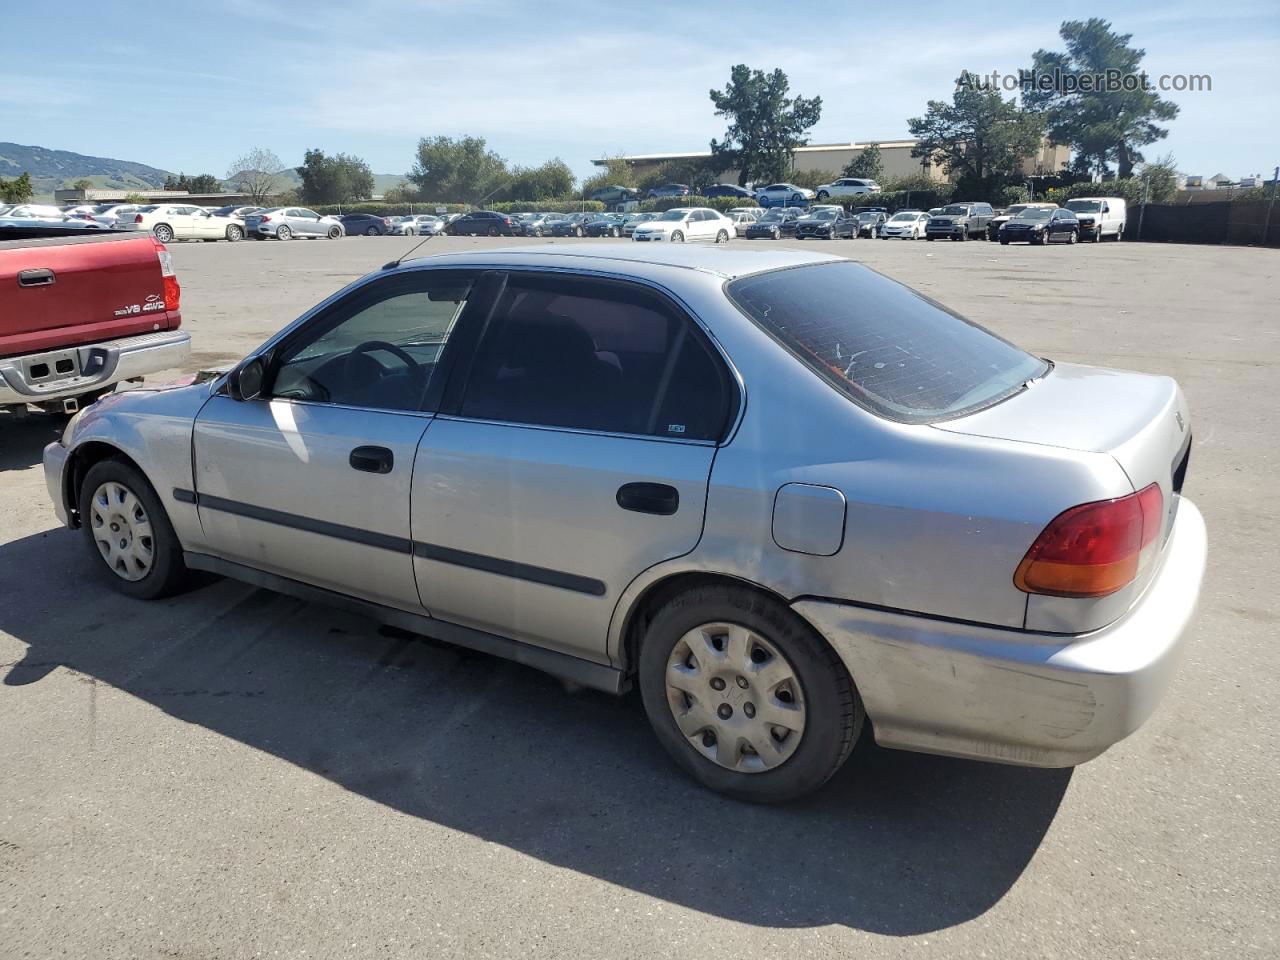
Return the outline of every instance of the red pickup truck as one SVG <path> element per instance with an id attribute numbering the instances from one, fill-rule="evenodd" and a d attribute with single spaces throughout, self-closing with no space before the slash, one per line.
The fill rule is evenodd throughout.
<path id="1" fill-rule="evenodd" d="M 74 412 L 119 383 L 184 364 L 190 354 L 190 336 L 180 328 L 180 290 L 167 249 L 151 237 L 134 235 L 0 241 L 0 408 L 34 405 L 50 412 Z"/>

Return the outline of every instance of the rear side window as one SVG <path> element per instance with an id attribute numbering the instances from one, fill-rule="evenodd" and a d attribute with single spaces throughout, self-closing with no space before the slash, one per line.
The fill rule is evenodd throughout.
<path id="1" fill-rule="evenodd" d="M 519 423 L 696 440 L 719 440 L 729 423 L 733 395 L 725 366 L 703 341 L 690 320 L 653 293 L 632 285 L 557 277 L 511 277 L 477 351 L 460 410 L 462 416 Z"/>
<path id="2" fill-rule="evenodd" d="M 726 292 L 739 309 L 820 376 L 856 402 L 889 419 L 917 424 L 963 415 L 1004 399 L 1047 371 L 1048 365 L 981 327 L 858 263 L 842 262 L 771 271 L 730 281 Z"/>

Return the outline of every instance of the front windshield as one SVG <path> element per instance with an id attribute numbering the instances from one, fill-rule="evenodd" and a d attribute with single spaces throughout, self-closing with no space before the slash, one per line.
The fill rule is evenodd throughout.
<path id="1" fill-rule="evenodd" d="M 687 215 L 688 211 L 680 209 L 674 209 L 666 212 L 659 218 L 663 221 L 682 221 Z"/>
<path id="2" fill-rule="evenodd" d="M 919 215 L 915 213 L 900 213 L 895 215 L 890 219 L 895 222 L 905 222 L 912 221 Z"/>
<path id="3" fill-rule="evenodd" d="M 1046 209 L 1025 209 L 1017 215 L 1014 219 L 1025 221 L 1041 221 L 1050 219 L 1054 211 Z"/>
<path id="4" fill-rule="evenodd" d="M 827 210 L 821 210 L 810 213 L 807 219 L 822 220 L 830 220 L 838 218 L 835 211 Z"/>
<path id="5" fill-rule="evenodd" d="M 1008 215 L 1015 217 L 1028 208 L 1028 205 L 1022 204 L 1017 204 L 1012 206 L 1008 210 Z"/>
<path id="6" fill-rule="evenodd" d="M 1101 205 L 1099 201 L 1089 200 L 1071 200 L 1066 203 L 1066 208 L 1074 212 L 1095 213 L 1100 211 Z"/>
<path id="7" fill-rule="evenodd" d="M 875 213 L 862 213 L 857 216 L 860 221 L 871 221 L 878 218 L 879 214 Z"/>
<path id="8" fill-rule="evenodd" d="M 941 209 L 940 214 L 952 216 L 968 216 L 968 211 L 965 207 L 958 205 L 947 205 Z"/>
<path id="9" fill-rule="evenodd" d="M 784 214 L 775 210 L 769 212 L 762 218 L 761 222 L 778 222 L 784 220 Z"/>
<path id="10" fill-rule="evenodd" d="M 957 416 L 993 404 L 1021 390 L 1028 381 L 1045 375 L 1048 364 L 903 285 L 852 261 L 843 261 L 753 274 L 731 282 L 726 292 L 741 311 L 832 386 L 857 403 L 894 420 L 921 423 Z"/>

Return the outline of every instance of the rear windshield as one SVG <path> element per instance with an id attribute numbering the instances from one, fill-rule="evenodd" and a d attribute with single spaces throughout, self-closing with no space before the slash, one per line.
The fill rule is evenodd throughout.
<path id="1" fill-rule="evenodd" d="M 1048 365 L 988 331 L 898 283 L 852 261 L 778 270 L 741 278 L 727 284 L 728 296 L 747 316 L 841 392 L 880 415 L 903 422 L 920 423 L 960 416 L 1004 399 L 1047 371 Z"/>

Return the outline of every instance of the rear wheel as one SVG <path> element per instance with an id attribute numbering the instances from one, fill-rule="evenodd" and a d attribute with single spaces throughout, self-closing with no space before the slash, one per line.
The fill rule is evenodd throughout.
<path id="1" fill-rule="evenodd" d="M 110 459 L 99 462 L 88 470 L 80 489 L 80 517 L 86 542 L 115 588 L 121 592 L 140 599 L 155 599 L 175 592 L 183 586 L 188 576 L 179 542 L 162 505 L 148 481 L 135 467 L 118 460 Z"/>
<path id="2" fill-rule="evenodd" d="M 162 223 L 157 225 L 153 228 L 152 232 L 155 239 L 162 243 L 170 243 L 174 238 L 174 233 L 170 225 Z"/>
<path id="3" fill-rule="evenodd" d="M 284 241 L 289 241 L 292 237 L 292 230 L 286 225 L 280 225 L 277 230 L 277 239 Z"/>
<path id="4" fill-rule="evenodd" d="M 327 238 L 331 240 L 337 239 L 341 237 L 342 233 L 341 229 L 336 226 L 332 226 L 327 233 Z"/>
<path id="5" fill-rule="evenodd" d="M 829 191 L 819 191 L 817 194 L 817 198 L 820 202 L 829 199 Z"/>
<path id="6" fill-rule="evenodd" d="M 674 231 L 671 236 L 671 242 L 676 243 L 683 243 L 685 239 L 683 233 L 679 231 Z"/>
<path id="7" fill-rule="evenodd" d="M 370 225 L 364 232 L 366 236 L 375 236 L 379 235 L 379 231 L 377 227 Z"/>
<path id="8" fill-rule="evenodd" d="M 637 668 L 644 707 L 659 741 L 681 767 L 706 787 L 739 799 L 755 802 L 781 802 L 816 790 L 838 770 L 851 751 L 864 720 L 863 708 L 848 673 L 834 652 L 803 620 L 776 599 L 743 587 L 716 584 L 678 594 L 656 614 L 643 639 Z"/>
<path id="9" fill-rule="evenodd" d="M 717 234 L 715 241 L 715 243 L 727 243 L 729 240 L 728 232 L 722 229 Z"/>
<path id="10" fill-rule="evenodd" d="M 1069 232 L 1067 242 L 1069 245 L 1073 245 L 1077 243 L 1078 239 L 1078 235 L 1077 231 L 1073 230 Z"/>
<path id="11" fill-rule="evenodd" d="M 238 242 L 244 238 L 244 230 L 239 226 L 234 224 L 228 226 L 226 230 L 226 239 L 230 242 Z"/>

